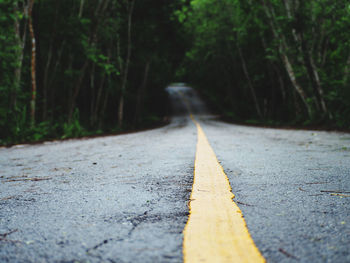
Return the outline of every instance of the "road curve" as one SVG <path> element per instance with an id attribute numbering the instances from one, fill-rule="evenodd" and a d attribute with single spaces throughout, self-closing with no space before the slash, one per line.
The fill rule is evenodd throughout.
<path id="1" fill-rule="evenodd" d="M 236 202 L 242 211 L 254 241 L 268 262 L 350 262 L 348 246 L 350 242 L 350 135 L 343 133 L 283 130 L 247 127 L 220 122 L 208 113 L 203 103 L 192 89 L 180 86 L 174 92 L 174 87 L 168 89 L 174 110 L 172 121 L 167 127 L 138 133 L 89 139 L 49 142 L 39 145 L 21 145 L 10 148 L 0 148 L 0 262 L 182 262 L 182 250 L 183 230 L 188 218 L 188 205 L 193 179 L 193 169 L 196 147 L 196 128 L 188 114 L 188 106 L 200 123 L 229 179 Z"/>

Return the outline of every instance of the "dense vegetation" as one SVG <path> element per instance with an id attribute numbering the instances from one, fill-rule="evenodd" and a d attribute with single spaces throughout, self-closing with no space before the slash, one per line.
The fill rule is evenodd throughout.
<path id="1" fill-rule="evenodd" d="M 191 38 L 192 48 L 187 52 L 184 64 L 185 71 L 181 72 L 189 81 L 202 90 L 217 108 L 232 119 L 239 121 L 250 120 L 266 123 L 316 124 L 325 126 L 350 127 L 350 16 L 350 2 L 345 0 L 311 0 L 307 1 L 297 0 L 192 0 L 177 11 L 178 17 L 185 27 Z"/>
<path id="2" fill-rule="evenodd" d="M 346 0 L 219 0 L 177 0 L 0 0 L 0 144 L 51 138 L 79 136 L 90 133 L 97 133 L 143 127 L 161 120 L 166 106 L 165 86 L 172 81 L 187 81 L 200 90 L 220 112 L 234 120 L 252 120 L 260 122 L 287 123 L 314 123 L 346 128 L 350 128 L 350 3 Z"/>
<path id="3" fill-rule="evenodd" d="M 144 127 L 160 121 L 164 112 L 166 96 L 163 89 L 173 77 L 174 72 L 184 53 L 184 47 L 180 38 L 176 35 L 180 26 L 174 14 L 181 4 L 171 0 L 156 1 L 145 0 L 0 0 L 0 130 L 0 143 L 9 143 L 32 140 L 38 140 L 56 137 L 67 137 Z"/>

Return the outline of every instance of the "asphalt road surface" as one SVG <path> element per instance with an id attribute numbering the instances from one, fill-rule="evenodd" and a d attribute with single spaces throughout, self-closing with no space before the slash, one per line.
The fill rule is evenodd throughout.
<path id="1" fill-rule="evenodd" d="M 188 219 L 188 203 L 193 181 L 193 169 L 196 147 L 196 128 L 189 116 L 186 100 L 195 118 L 199 121 L 230 181 L 235 201 L 242 211 L 249 230 L 257 246 L 268 262 L 350 262 L 350 134 L 331 132 L 286 130 L 248 127 L 223 123 L 207 112 L 202 102 L 192 89 L 180 86 L 168 88 L 174 111 L 171 124 L 165 127 L 138 133 L 89 139 L 48 142 L 38 145 L 20 145 L 9 148 L 0 148 L 0 262 L 182 262 L 183 229 Z"/>

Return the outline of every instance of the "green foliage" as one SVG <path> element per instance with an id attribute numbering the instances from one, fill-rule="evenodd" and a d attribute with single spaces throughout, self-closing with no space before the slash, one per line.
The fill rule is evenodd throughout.
<path id="1" fill-rule="evenodd" d="M 219 2 L 212 0 L 192 0 L 188 8 L 179 9 L 176 14 L 192 41 L 192 46 L 187 52 L 180 73 L 189 82 L 200 89 L 209 98 L 224 115 L 238 120 L 242 119 L 255 120 L 259 118 L 256 113 L 251 89 L 246 78 L 249 77 L 265 122 L 302 122 L 320 123 L 345 127 L 350 127 L 349 103 L 350 95 L 348 91 L 350 62 L 350 31 L 348 2 L 343 0 L 335 1 L 324 0 L 318 1 L 304 1 L 298 4 L 294 1 L 282 1 L 266 0 L 262 1 L 224 0 Z M 304 93 L 304 102 L 294 83 L 291 82 L 292 76 Z M 326 112 L 321 106 L 323 98 L 326 105 Z M 285 58 L 288 58 L 291 68 L 287 67 Z M 247 70 L 244 72 L 243 59 Z M 319 89 L 323 90 L 323 95 L 319 94 Z M 311 115 L 309 115 L 306 106 L 310 109 Z"/>
<path id="2" fill-rule="evenodd" d="M 87 133 L 85 129 L 81 126 L 79 118 L 79 111 L 80 110 L 76 109 L 73 115 L 73 118 L 71 122 L 69 123 L 64 123 L 63 126 L 63 135 L 61 138 L 63 139 L 75 137 L 80 137 L 86 135 L 87 135 Z"/>
<path id="3" fill-rule="evenodd" d="M 198 88 L 216 110 L 234 120 L 255 120 L 278 123 L 323 123 L 340 127 L 350 127 L 350 7 L 348 1 L 342 0 L 283 1 L 271 0 L 252 1 L 240 0 L 168 0 L 158 1 L 148 0 L 136 1 L 132 14 L 128 14 L 132 1 L 58 0 L 35 1 L 33 15 L 37 55 L 37 98 L 36 127 L 30 127 L 29 106 L 31 98 L 31 47 L 26 10 L 27 1 L 13 0 L 0 0 L 0 144 L 61 137 L 65 138 L 120 129 L 117 125 L 119 97 L 124 96 L 124 127 L 133 128 L 147 126 L 161 121 L 167 105 L 163 89 L 170 81 L 186 81 Z M 304 93 L 304 98 L 298 93 L 293 77 Z M 328 108 L 322 109 L 322 98 Z M 286 63 L 286 58 L 290 64 L 290 69 Z M 255 108 L 260 108 L 260 116 Z M 130 40 L 128 34 L 130 21 Z M 317 90 L 321 87 L 323 95 Z"/>
<path id="4" fill-rule="evenodd" d="M 151 0 L 135 1 L 130 27 L 131 37 L 128 41 L 128 20 L 131 1 L 55 0 L 35 1 L 33 12 L 33 22 L 36 40 L 37 96 L 36 127 L 31 127 L 29 117 L 29 108 L 31 97 L 31 45 L 28 27 L 28 18 L 26 13 L 27 1 L 15 0 L 0 0 L 0 144 L 9 144 L 27 141 L 74 137 L 95 133 L 120 130 L 117 126 L 117 110 L 120 97 L 124 96 L 124 127 L 131 129 L 159 122 L 163 117 L 166 105 L 163 89 L 174 76 L 184 54 L 187 41 L 183 35 L 183 29 L 176 18 L 175 11 L 181 9 L 185 1 L 175 2 L 171 0 L 156 2 Z M 122 91 L 122 84 L 127 71 L 125 90 Z M 127 66 L 128 50 L 130 50 L 130 62 Z M 145 78 L 145 68 L 150 65 Z"/>

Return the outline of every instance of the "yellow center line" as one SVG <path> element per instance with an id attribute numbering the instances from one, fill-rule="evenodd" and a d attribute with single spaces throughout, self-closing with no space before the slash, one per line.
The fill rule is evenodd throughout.
<path id="1" fill-rule="evenodd" d="M 183 254 L 185 263 L 200 262 L 265 262 L 265 260 L 255 245 L 249 233 L 241 211 L 233 201 L 234 196 L 231 190 L 230 184 L 228 179 L 217 159 L 215 154 L 208 141 L 200 125 L 190 113 L 190 115 L 197 128 L 198 133 L 193 186 L 189 204 L 190 212 L 189 218 L 184 230 Z M 189 108 L 189 102 L 185 101 L 188 108 Z"/>

